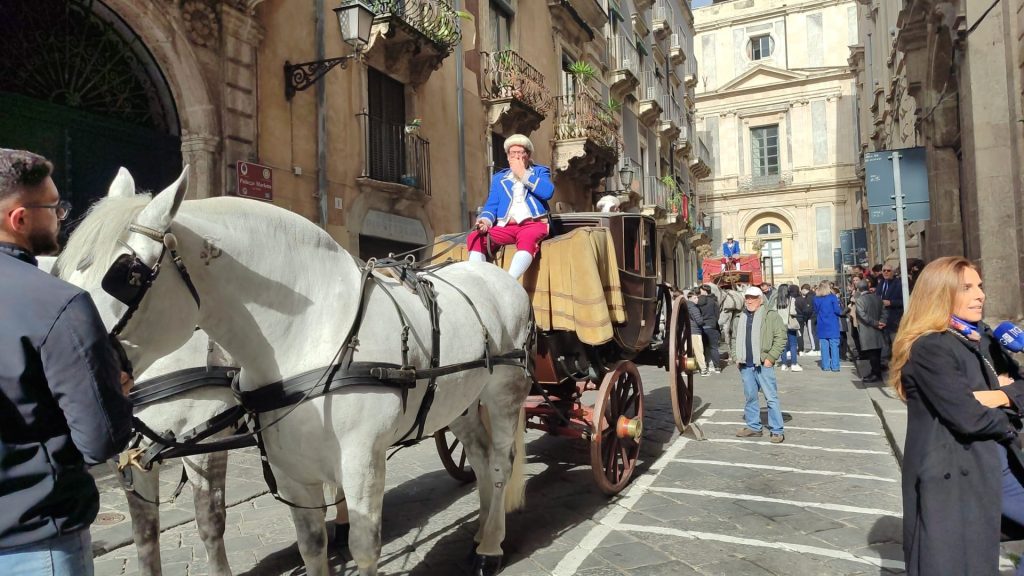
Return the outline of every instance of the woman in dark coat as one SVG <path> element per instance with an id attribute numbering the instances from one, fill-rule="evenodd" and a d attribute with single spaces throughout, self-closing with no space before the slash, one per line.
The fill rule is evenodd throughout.
<path id="1" fill-rule="evenodd" d="M 1018 437 L 1020 408 L 1024 406 L 1024 382 L 1014 361 L 1001 349 L 981 320 L 985 298 L 977 270 L 967 259 L 946 256 L 929 264 L 923 271 L 893 347 L 891 373 L 893 385 L 909 407 L 903 474 L 904 550 L 908 575 L 998 575 L 1001 516 L 1005 515 L 1018 522 L 1024 520 L 1016 510 L 1024 509 L 1024 492 L 1018 479 L 1022 461 Z"/>

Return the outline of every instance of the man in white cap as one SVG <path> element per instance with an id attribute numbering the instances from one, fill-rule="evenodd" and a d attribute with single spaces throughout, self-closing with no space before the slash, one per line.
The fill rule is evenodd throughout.
<path id="1" fill-rule="evenodd" d="M 786 325 L 776 311 L 764 306 L 764 297 L 759 287 L 751 286 L 744 290 L 744 310 L 739 319 L 731 358 L 736 360 L 741 376 L 745 398 L 744 418 L 747 425 L 735 434 L 739 437 L 762 437 L 763 433 L 760 411 L 759 391 L 764 394 L 768 410 L 768 425 L 772 444 L 784 442 L 783 420 L 778 398 L 777 382 L 774 367 L 785 347 L 787 339 Z"/>
<path id="2" fill-rule="evenodd" d="M 489 236 L 491 248 L 514 243 L 517 249 L 510 266 L 510 274 L 517 279 L 529 268 L 539 248 L 539 244 L 549 233 L 548 202 L 555 192 L 548 167 L 532 163 L 533 144 L 526 135 L 516 134 L 505 139 L 504 146 L 510 168 L 499 171 L 492 177 L 488 199 L 477 219 L 475 230 L 468 235 L 467 240 L 470 261 L 485 261 L 494 254 L 487 255 L 488 243 L 485 236 Z"/>
<path id="3" fill-rule="evenodd" d="M 722 245 L 722 271 L 729 269 L 739 269 L 738 261 L 738 257 L 740 253 L 740 245 L 734 238 L 731 233 L 727 235 L 727 240 Z"/>

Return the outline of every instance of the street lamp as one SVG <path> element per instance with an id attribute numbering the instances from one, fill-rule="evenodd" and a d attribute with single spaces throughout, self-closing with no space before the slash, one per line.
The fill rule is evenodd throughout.
<path id="1" fill-rule="evenodd" d="M 337 18 L 342 39 L 354 49 L 353 54 L 336 58 L 293 64 L 286 60 L 284 67 L 286 100 L 290 100 L 297 91 L 302 91 L 314 84 L 331 69 L 339 65 L 344 69 L 350 60 L 358 56 L 362 47 L 368 44 L 374 13 L 362 0 L 350 0 L 346 4 L 334 9 Z"/>
<path id="2" fill-rule="evenodd" d="M 633 180 L 634 172 L 627 162 L 618 172 L 619 176 L 619 180 L 623 190 L 629 191 Z"/>

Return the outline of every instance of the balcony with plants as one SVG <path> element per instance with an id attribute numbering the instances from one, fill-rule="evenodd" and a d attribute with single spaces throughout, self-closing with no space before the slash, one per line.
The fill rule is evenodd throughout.
<path id="1" fill-rule="evenodd" d="M 361 188 L 387 194 L 397 199 L 422 201 L 431 196 L 430 142 L 419 135 L 420 119 L 415 119 L 406 123 L 391 122 L 372 116 L 365 110 L 358 115 L 363 130 L 364 153 L 363 172 L 357 182 Z"/>
<path id="2" fill-rule="evenodd" d="M 401 82 L 416 85 L 424 83 L 452 52 L 462 38 L 462 20 L 472 18 L 468 13 L 454 10 L 449 0 L 364 0 L 375 14 L 369 41 L 364 52 L 364 57 L 370 65 L 384 71 Z"/>
<path id="3" fill-rule="evenodd" d="M 482 52 L 483 64 L 481 94 L 488 109 L 488 123 L 496 132 L 504 134 L 520 133 L 529 134 L 538 128 L 553 106 L 553 98 L 545 82 L 545 77 L 516 51 L 509 49 L 496 52 Z"/>
<path id="4" fill-rule="evenodd" d="M 580 180 L 590 188 L 595 188 L 616 163 L 621 145 L 619 131 L 621 104 L 613 100 L 606 103 L 600 102 L 596 93 L 582 83 L 578 83 L 579 88 L 576 92 L 559 96 L 555 100 L 555 122 L 553 157 L 554 170 L 561 175 Z"/>
<path id="5" fill-rule="evenodd" d="M 655 127 L 665 109 L 664 101 L 666 92 L 663 78 L 652 68 L 642 72 L 640 88 L 640 96 L 638 106 L 638 115 L 641 122 L 649 127 Z"/>
<path id="6" fill-rule="evenodd" d="M 611 93 L 618 99 L 623 99 L 628 95 L 635 95 L 635 91 L 640 82 L 639 54 L 632 39 L 622 34 L 615 34 L 609 40 L 608 47 L 609 51 L 610 69 L 608 80 Z"/>

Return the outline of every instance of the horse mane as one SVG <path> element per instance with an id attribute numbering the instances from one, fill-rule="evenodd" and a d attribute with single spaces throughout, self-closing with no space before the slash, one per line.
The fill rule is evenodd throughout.
<path id="1" fill-rule="evenodd" d="M 88 259 L 92 262 L 106 263 L 111 261 L 115 252 L 121 249 L 117 242 L 130 223 L 152 199 L 149 194 L 139 194 L 131 197 L 107 197 L 94 204 L 87 212 L 69 238 L 54 267 L 54 274 L 62 278 L 68 278 L 82 262 Z M 106 272 L 105 268 L 97 272 L 101 274 Z"/>

